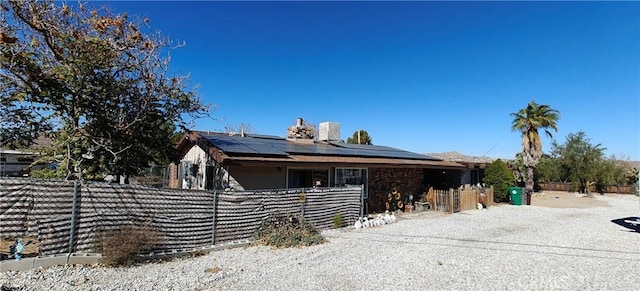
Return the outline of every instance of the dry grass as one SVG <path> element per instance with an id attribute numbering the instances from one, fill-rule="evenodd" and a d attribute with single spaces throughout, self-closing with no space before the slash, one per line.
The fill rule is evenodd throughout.
<path id="1" fill-rule="evenodd" d="M 609 204 L 602 200 L 598 199 L 599 194 L 592 197 L 585 197 L 581 194 L 558 191 L 545 191 L 540 193 L 536 193 L 532 196 L 531 205 L 538 206 L 556 208 L 580 208 L 603 207 L 609 206 Z M 607 195 L 619 195 L 617 194 L 604 194 Z"/>
<path id="2" fill-rule="evenodd" d="M 315 228 L 301 217 L 296 217 L 289 215 L 284 215 L 273 213 L 270 218 L 264 221 L 256 233 L 254 233 L 254 238 L 263 244 L 266 245 L 278 248 L 283 248 L 305 246 L 324 243 L 326 240 L 319 234 Z"/>
<path id="3" fill-rule="evenodd" d="M 125 226 L 117 230 L 105 232 L 101 244 L 103 259 L 102 263 L 108 266 L 127 266 L 139 262 L 138 255 L 145 252 L 150 252 L 160 241 L 158 231 L 149 226 L 132 226 Z"/>

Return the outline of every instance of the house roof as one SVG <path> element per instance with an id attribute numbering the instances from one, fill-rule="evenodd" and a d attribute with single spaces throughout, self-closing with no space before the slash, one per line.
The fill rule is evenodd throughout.
<path id="1" fill-rule="evenodd" d="M 483 157 L 465 155 L 455 151 L 449 151 L 451 152 L 435 153 L 429 153 L 425 155 L 429 156 L 439 158 L 446 161 L 450 161 L 468 163 L 491 163 L 494 159 L 489 157 L 481 156 Z"/>
<path id="2" fill-rule="evenodd" d="M 482 157 L 465 155 L 454 151 L 449 152 L 437 153 L 430 153 L 425 155 L 439 158 L 448 161 L 463 164 L 468 168 L 478 168 L 483 169 L 495 159 L 483 156 Z"/>
<path id="3" fill-rule="evenodd" d="M 459 168 L 464 166 L 458 163 L 446 161 L 433 157 L 407 151 L 385 146 L 348 144 L 340 142 L 297 142 L 276 136 L 250 135 L 241 136 L 217 133 L 199 132 L 192 132 L 180 141 L 178 148 L 186 151 L 185 140 L 192 140 L 202 148 L 209 151 L 210 155 L 221 163 L 251 165 L 263 165 L 268 164 L 281 165 L 287 163 L 322 164 L 360 165 L 375 166 L 404 167 L 438 167 Z"/>
<path id="4" fill-rule="evenodd" d="M 33 139 L 33 144 L 28 147 L 18 148 L 12 149 L 8 144 L 4 144 L 0 143 L 0 150 L 2 150 L 6 153 L 9 153 L 9 151 L 13 151 L 10 153 L 23 154 L 33 154 L 47 147 L 53 143 L 52 139 L 43 135 L 39 135 L 34 141 Z"/>

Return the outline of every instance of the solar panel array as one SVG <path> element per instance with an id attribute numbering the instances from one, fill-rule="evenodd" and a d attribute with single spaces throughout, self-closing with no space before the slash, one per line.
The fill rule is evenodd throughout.
<path id="1" fill-rule="evenodd" d="M 339 143 L 323 144 L 325 143 L 302 144 L 291 142 L 281 138 L 242 137 L 238 136 L 218 135 L 203 135 L 202 137 L 225 153 L 231 155 L 275 156 L 285 157 L 291 154 L 340 156 L 394 158 L 426 160 L 440 160 L 435 158 L 415 153 L 384 146 L 366 145 Z"/>

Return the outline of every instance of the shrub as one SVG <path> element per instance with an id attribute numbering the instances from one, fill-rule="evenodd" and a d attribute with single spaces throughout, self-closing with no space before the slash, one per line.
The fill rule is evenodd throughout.
<path id="1" fill-rule="evenodd" d="M 342 214 L 339 212 L 335 214 L 332 219 L 334 227 L 337 228 L 338 228 L 342 227 L 342 223 L 343 219 Z"/>
<path id="2" fill-rule="evenodd" d="M 138 261 L 138 255 L 145 252 L 150 252 L 159 243 L 159 233 L 150 226 L 138 226 L 130 225 L 114 230 L 103 233 L 102 246 L 103 263 L 108 266 L 126 266 L 134 264 Z"/>
<path id="3" fill-rule="evenodd" d="M 254 238 L 262 243 L 262 244 L 279 248 L 282 247 L 290 247 L 307 246 L 324 243 L 325 239 L 321 236 L 313 226 L 305 221 L 303 217 L 294 217 L 290 215 L 283 215 L 273 213 L 269 219 L 264 220 L 259 228 L 254 234 Z"/>
<path id="4" fill-rule="evenodd" d="M 485 170 L 485 175 L 482 181 L 488 186 L 494 186 L 494 199 L 496 202 L 509 201 L 509 197 L 508 188 L 515 184 L 515 178 L 514 174 L 510 171 L 506 163 L 499 159 L 489 164 Z"/>

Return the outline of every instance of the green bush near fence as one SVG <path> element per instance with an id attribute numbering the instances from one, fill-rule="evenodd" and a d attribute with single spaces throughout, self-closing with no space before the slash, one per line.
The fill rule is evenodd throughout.
<path id="1" fill-rule="evenodd" d="M 326 241 L 317 231 L 314 227 L 299 216 L 285 215 L 274 213 L 268 219 L 264 220 L 258 230 L 254 233 L 253 238 L 265 245 L 281 248 L 297 247 L 302 246 L 307 246 L 324 243 Z"/>
<path id="2" fill-rule="evenodd" d="M 342 227 L 343 217 L 342 218 L 342 213 L 338 212 L 333 216 L 332 221 L 335 228 L 339 228 Z"/>
<path id="3" fill-rule="evenodd" d="M 482 181 L 488 186 L 494 186 L 494 198 L 495 202 L 504 202 L 509 201 L 509 197 L 508 188 L 514 185 L 515 181 L 515 177 L 512 171 L 508 167 L 506 163 L 499 159 L 489 164 L 485 170 L 485 175 Z"/>

